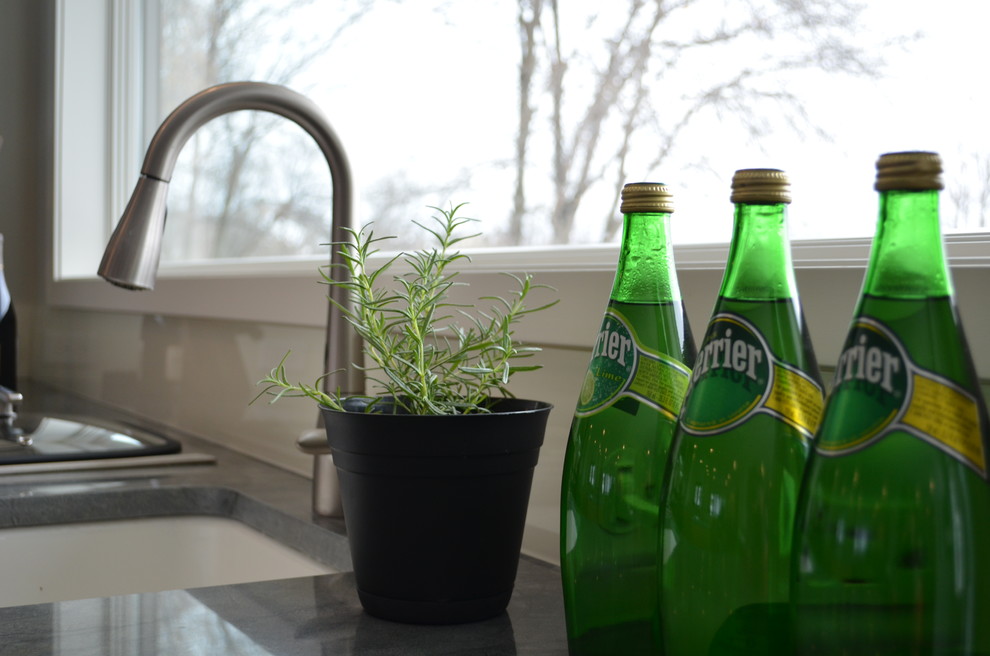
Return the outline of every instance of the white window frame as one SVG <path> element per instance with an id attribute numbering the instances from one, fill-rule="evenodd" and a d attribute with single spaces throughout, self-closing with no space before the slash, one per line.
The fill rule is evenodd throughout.
<path id="1" fill-rule="evenodd" d="M 262 259 L 161 266 L 156 291 L 137 293 L 119 289 L 95 277 L 96 261 L 82 265 L 102 250 L 138 176 L 144 147 L 140 99 L 121 90 L 143 89 L 143 75 L 154 75 L 154 61 L 142 56 L 143 3 L 132 0 L 56 0 L 55 161 L 51 263 L 51 276 L 46 285 L 48 304 L 59 307 L 133 313 L 147 313 L 321 327 L 326 321 L 325 288 L 315 284 L 317 267 L 326 260 L 319 258 Z M 596 273 L 610 282 L 617 255 L 616 244 L 597 246 L 491 249 L 474 252 L 468 275 L 485 287 L 496 272 L 510 270 L 552 274 L 561 297 L 582 295 L 584 289 L 568 287 L 572 272 Z M 792 248 L 796 269 L 815 269 L 827 276 L 829 269 L 865 268 L 869 252 L 870 238 L 796 241 Z M 990 233 L 948 235 L 945 243 L 951 267 L 990 268 Z M 678 245 L 674 251 L 679 270 L 722 270 L 728 248 L 724 245 Z M 148 62 L 144 71 L 138 62 Z"/>

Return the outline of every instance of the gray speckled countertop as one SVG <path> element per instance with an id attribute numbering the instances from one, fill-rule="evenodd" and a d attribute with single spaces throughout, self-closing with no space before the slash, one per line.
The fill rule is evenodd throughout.
<path id="1" fill-rule="evenodd" d="M 169 515 L 210 515 L 234 518 L 344 573 L 292 579 L 0 608 L 0 654 L 32 655 L 179 654 L 312 655 L 339 654 L 489 654 L 567 654 L 559 568 L 522 556 L 512 599 L 506 613 L 489 621 L 453 626 L 413 626 L 380 620 L 363 613 L 357 598 L 342 521 L 312 516 L 309 480 L 192 436 L 149 426 L 183 442 L 183 452 L 215 456 L 216 464 L 178 465 L 100 471 L 5 475 L 0 466 L 0 527 Z M 25 407 L 77 414 L 82 411 L 107 419 L 133 423 L 137 418 L 35 386 L 26 397 Z"/>

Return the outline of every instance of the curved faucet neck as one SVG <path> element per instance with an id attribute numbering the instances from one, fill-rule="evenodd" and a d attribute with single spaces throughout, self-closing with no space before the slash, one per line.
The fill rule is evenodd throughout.
<path id="1" fill-rule="evenodd" d="M 318 106 L 306 97 L 283 86 L 256 82 L 235 82 L 215 86 L 199 92 L 178 106 L 159 127 L 148 148 L 142 169 L 142 176 L 109 242 L 98 273 L 112 283 L 132 289 L 153 289 L 160 257 L 168 185 L 180 152 L 191 136 L 209 120 L 234 111 L 247 110 L 267 111 L 284 117 L 297 124 L 316 141 L 330 168 L 332 191 L 331 243 L 336 244 L 349 241 L 352 216 L 352 182 L 350 169 L 343 146 Z M 360 393 L 363 389 L 361 378 L 350 365 L 360 358 L 360 342 L 336 305 L 330 302 L 328 317 L 325 360 L 326 372 L 332 373 L 324 379 L 325 390 L 340 390 L 344 393 Z M 342 275 L 347 270 L 339 247 L 331 245 L 331 275 Z M 345 289 L 331 286 L 331 298 L 345 308 L 349 302 Z"/>
<path id="2" fill-rule="evenodd" d="M 160 125 L 147 150 L 141 174 L 168 183 L 171 179 L 176 162 L 183 147 L 195 132 L 210 120 L 234 111 L 255 110 L 270 112 L 284 117 L 300 126 L 316 141 L 330 168 L 333 190 L 332 222 L 334 231 L 333 241 L 346 240 L 346 234 L 336 234 L 339 228 L 350 227 L 352 212 L 352 181 L 350 168 L 343 146 L 319 107 L 308 98 L 283 86 L 257 82 L 234 82 L 214 86 L 199 92 L 182 103 Z"/>

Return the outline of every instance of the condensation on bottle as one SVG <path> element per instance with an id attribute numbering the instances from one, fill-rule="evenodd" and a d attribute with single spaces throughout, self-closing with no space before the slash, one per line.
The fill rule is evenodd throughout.
<path id="1" fill-rule="evenodd" d="M 875 188 L 879 193 L 879 216 L 863 286 L 835 371 L 833 383 L 803 484 L 794 533 L 792 600 L 796 649 L 799 654 L 990 654 L 990 488 L 988 484 L 988 417 L 954 297 L 939 224 L 939 192 L 943 187 L 940 156 L 926 151 L 883 154 L 878 160 Z"/>
<path id="2" fill-rule="evenodd" d="M 658 511 L 661 480 L 671 437 L 689 380 L 695 348 L 678 285 L 670 235 L 673 200 L 668 186 L 657 183 L 626 184 L 622 193 L 623 232 L 615 280 L 581 388 L 565 455 L 561 500 L 561 561 L 569 650 L 572 655 L 653 654 L 658 648 L 657 579 Z"/>
<path id="3" fill-rule="evenodd" d="M 661 509 L 660 626 L 665 654 L 784 654 L 790 642 L 786 632 L 791 535 L 797 492 L 823 403 L 821 379 L 794 277 L 787 231 L 787 208 L 791 201 L 789 177 L 778 169 L 743 169 L 733 175 L 731 199 L 734 205 L 733 233 L 721 288 L 699 351 L 673 443 L 664 483 Z"/>

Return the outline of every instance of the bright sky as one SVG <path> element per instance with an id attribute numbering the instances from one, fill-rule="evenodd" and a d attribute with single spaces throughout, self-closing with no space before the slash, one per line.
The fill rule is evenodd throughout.
<path id="1" fill-rule="evenodd" d="M 808 75 L 788 80 L 788 88 L 804 97 L 811 122 L 834 139 L 813 135 L 802 140 L 786 129 L 753 142 L 729 121 L 706 118 L 680 141 L 675 156 L 658 171 L 630 171 L 630 182 L 648 179 L 666 182 L 676 191 L 675 240 L 682 242 L 727 241 L 731 224 L 728 184 L 735 169 L 765 166 L 782 168 L 791 175 L 795 200 L 790 209 L 792 238 L 871 236 L 875 226 L 876 196 L 872 188 L 877 155 L 894 150 L 935 150 L 944 156 L 947 187 L 979 188 L 975 169 L 979 152 L 990 162 L 990 137 L 981 128 L 990 112 L 990 89 L 979 72 L 990 56 L 990 41 L 984 36 L 990 5 L 986 0 L 869 0 L 860 26 L 862 44 L 878 43 L 878 33 L 894 36 L 925 32 L 902 51 L 889 52 L 887 76 L 881 81 Z M 348 30 L 326 59 L 316 62 L 295 88 L 311 95 L 323 107 L 348 150 L 358 189 L 357 221 L 372 220 L 374 185 L 384 178 L 404 179 L 430 186 L 470 173 L 461 196 L 449 198 L 424 195 L 421 206 L 469 200 L 474 213 L 494 225 L 508 215 L 513 187 L 510 162 L 517 125 L 518 38 L 515 1 L 495 0 L 483 3 L 444 3 L 445 13 L 425 12 L 421 2 L 389 3 Z M 541 215 L 540 190 L 549 190 L 550 158 L 536 143 L 533 153 L 534 169 L 528 181 L 536 222 Z M 589 197 L 581 210 L 578 242 L 591 240 L 591 226 L 612 209 L 610 193 Z M 332 32 L 334 5 L 317 2 L 303 24 L 315 34 Z M 564 45 L 574 48 L 578 37 L 565 30 Z M 562 11 L 577 11 L 577 0 L 568 0 Z M 954 209 L 946 204 L 948 193 L 943 195 L 943 217 Z M 603 6 L 596 0 L 585 0 L 592 11 Z M 536 127 L 546 129 L 545 114 Z"/>

